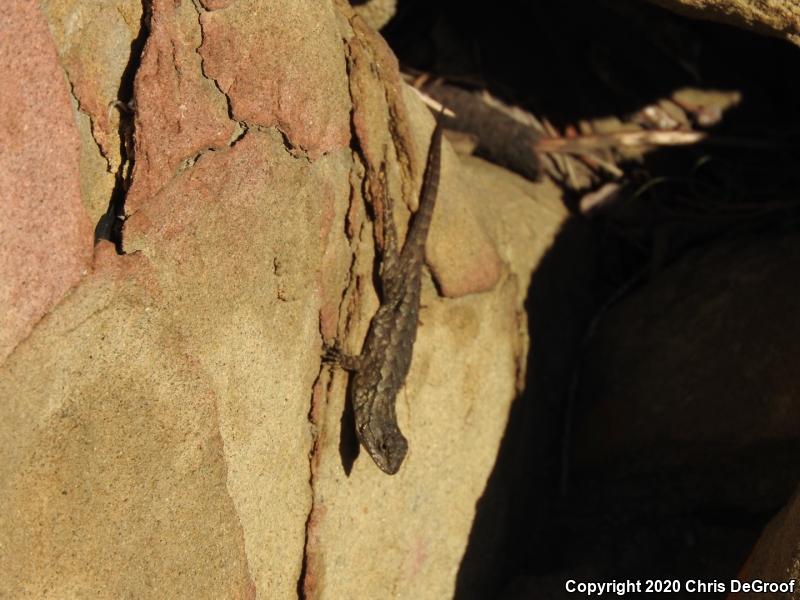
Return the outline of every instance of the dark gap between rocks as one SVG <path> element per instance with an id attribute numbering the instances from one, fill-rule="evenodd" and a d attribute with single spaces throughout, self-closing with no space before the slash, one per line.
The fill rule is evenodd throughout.
<path id="1" fill-rule="evenodd" d="M 140 65 L 142 52 L 149 32 L 150 15 L 151 9 L 150 0 L 142 0 L 142 13 L 139 33 L 131 43 L 129 60 L 122 74 L 117 96 L 117 105 L 120 111 L 120 120 L 118 133 L 120 142 L 120 165 L 115 176 L 115 184 L 111 194 L 107 211 L 100 219 L 95 228 L 95 241 L 106 240 L 113 243 L 118 254 L 124 255 L 122 233 L 125 216 L 125 202 L 135 161 L 134 148 L 134 114 L 136 109 L 133 105 L 134 83 L 136 74 Z"/>
<path id="2" fill-rule="evenodd" d="M 737 91 L 742 101 L 706 132 L 738 142 L 667 148 L 617 165 L 625 172 L 618 201 L 597 215 L 580 214 L 580 189 L 564 198 L 574 213 L 533 276 L 527 302 L 531 340 L 525 392 L 514 402 L 496 463 L 478 505 L 468 546 L 456 580 L 456 598 L 565 598 L 564 582 L 658 578 L 726 581 L 736 577 L 768 520 L 785 504 L 796 485 L 800 464 L 800 426 L 795 428 L 791 345 L 800 333 L 791 301 L 799 293 L 792 275 L 800 265 L 797 198 L 800 85 L 790 74 L 800 69 L 800 50 L 786 43 L 722 25 L 690 20 L 639 2 L 515 2 L 490 10 L 448 1 L 405 0 L 383 32 L 407 70 L 440 76 L 471 89 L 483 89 L 552 123 L 558 128 L 609 115 L 621 120 L 682 88 Z M 676 593 L 670 597 L 725 597 L 721 594 Z M 622 288 L 627 290 L 600 314 L 599 309 Z"/>

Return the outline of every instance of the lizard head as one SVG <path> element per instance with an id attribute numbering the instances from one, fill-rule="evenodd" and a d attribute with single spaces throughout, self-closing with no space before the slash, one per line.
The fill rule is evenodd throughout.
<path id="1" fill-rule="evenodd" d="M 368 425 L 359 430 L 360 440 L 378 467 L 387 474 L 395 474 L 399 469 L 407 453 L 409 443 L 397 427 L 393 425 L 373 428 Z"/>

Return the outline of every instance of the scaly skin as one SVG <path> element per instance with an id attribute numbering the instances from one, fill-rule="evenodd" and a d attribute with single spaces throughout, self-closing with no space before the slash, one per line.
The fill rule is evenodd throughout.
<path id="1" fill-rule="evenodd" d="M 404 384 L 410 366 L 417 329 L 420 300 L 422 269 L 424 262 L 425 246 L 437 195 L 440 171 L 442 132 L 441 124 L 437 118 L 437 124 L 431 141 L 418 209 L 409 228 L 402 251 L 398 254 L 395 227 L 389 198 L 385 203 L 384 224 L 384 245 L 381 278 L 382 297 L 380 306 L 372 320 L 360 356 L 339 356 L 339 362 L 343 367 L 354 372 L 351 393 L 358 438 L 379 468 L 388 474 L 395 474 L 399 469 L 408 451 L 408 443 L 397 425 L 395 406 L 397 394 Z"/>

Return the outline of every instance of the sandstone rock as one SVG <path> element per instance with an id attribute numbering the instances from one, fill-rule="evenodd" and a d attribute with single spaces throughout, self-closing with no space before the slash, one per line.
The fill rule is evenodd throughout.
<path id="1" fill-rule="evenodd" d="M 18 0 L 4 4 L 0 11 L 0 133 L 0 197 L 3 201 L 3 215 L 0 219 L 0 362 L 31 332 L 37 321 L 59 301 L 80 279 L 90 265 L 92 245 L 91 224 L 81 203 L 79 163 L 79 140 L 72 113 L 68 91 L 45 20 L 34 3 Z"/>
<path id="2" fill-rule="evenodd" d="M 800 46 L 800 3 L 794 0 L 650 0 L 654 3 L 686 16 L 729 24 L 787 40 Z"/>
<path id="3" fill-rule="evenodd" d="M 394 17 L 397 7 L 397 0 L 368 0 L 367 2 L 354 3 L 354 9 L 359 15 L 365 19 L 369 26 L 376 30 L 380 30 L 385 25 Z"/>
<path id="4" fill-rule="evenodd" d="M 120 116 L 127 108 L 117 104 L 121 96 L 129 96 L 133 68 L 138 59 L 145 31 L 142 27 L 142 0 L 121 0 L 113 2 L 87 2 L 83 0 L 42 0 L 41 5 L 58 51 L 61 64 L 69 81 L 69 88 L 74 101 L 74 109 L 80 133 L 80 164 L 81 194 L 84 205 L 94 224 L 106 210 L 115 184 L 115 176 L 122 167 L 121 147 L 124 141 L 120 139 Z"/>
<path id="5" fill-rule="evenodd" d="M 552 187 L 534 185 L 474 159 L 460 160 L 446 147 L 442 192 L 428 248 L 432 271 L 445 296 L 428 279 L 424 287 L 422 321 L 410 375 L 398 401 L 401 424 L 412 445 L 400 474 L 386 477 L 363 452 L 355 457 L 345 403 L 346 374 L 321 364 L 322 337 L 339 336 L 356 351 L 376 306 L 373 225 L 365 208 L 377 161 L 386 160 L 401 233 L 415 202 L 433 120 L 401 85 L 391 53 L 343 3 L 273 3 L 254 20 L 255 3 L 208 0 L 199 4 L 156 0 L 135 83 L 136 163 L 128 200 L 122 257 L 104 242 L 96 248 L 93 270 L 33 330 L 0 367 L 0 546 L 0 594 L 12 597 L 293 597 L 301 588 L 309 598 L 372 597 L 437 598 L 451 596 L 474 514 L 504 431 L 509 407 L 519 390 L 528 346 L 524 302 L 530 277 L 566 216 Z M 87 9 L 78 2 L 63 9 L 63 24 Z M 84 59 L 77 58 L 67 75 L 80 71 Z M 79 254 L 62 243 L 58 255 Z"/>

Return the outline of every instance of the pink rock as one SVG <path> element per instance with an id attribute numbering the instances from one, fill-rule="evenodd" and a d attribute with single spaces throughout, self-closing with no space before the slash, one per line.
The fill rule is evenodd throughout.
<path id="1" fill-rule="evenodd" d="M 240 11 L 219 10 L 200 14 L 203 42 L 198 51 L 202 55 L 204 71 L 230 99 L 231 112 L 236 120 L 267 127 L 277 126 L 287 137 L 291 145 L 303 148 L 312 160 L 328 152 L 347 147 L 350 140 L 350 97 L 346 82 L 346 65 L 341 50 L 341 39 L 334 29 L 320 25 L 331 22 L 333 14 L 329 5 L 312 2 L 276 1 L 270 4 L 249 0 L 248 19 L 242 19 Z M 205 2 L 210 9 L 224 3 Z"/>
<path id="2" fill-rule="evenodd" d="M 238 125 L 228 118 L 227 100 L 216 88 L 213 82 L 203 76 L 200 57 L 196 51 L 200 36 L 195 9 L 191 3 L 177 4 L 171 1 L 155 0 L 152 4 L 150 31 L 136 76 L 135 93 L 137 107 L 135 120 L 136 138 L 135 162 L 133 183 L 126 200 L 126 214 L 135 213 L 175 176 L 183 161 L 191 160 L 203 151 L 228 147 Z"/>
<path id="3" fill-rule="evenodd" d="M 81 202 L 79 179 L 79 138 L 71 107 L 68 86 L 46 23 L 37 2 L 29 0 L 8 0 L 0 6 L 0 185 L 3 215 L 0 219 L 0 361 L 9 355 L 16 345 L 28 335 L 36 324 L 79 280 L 91 263 L 93 235 L 91 224 Z"/>

